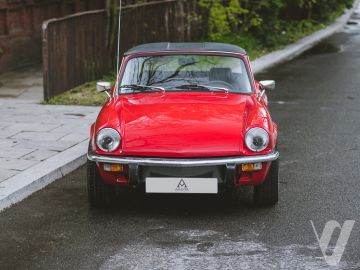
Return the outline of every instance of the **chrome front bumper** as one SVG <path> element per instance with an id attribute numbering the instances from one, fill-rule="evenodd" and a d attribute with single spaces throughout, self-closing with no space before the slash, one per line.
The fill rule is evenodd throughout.
<path id="1" fill-rule="evenodd" d="M 192 159 L 188 158 L 187 159 L 179 158 L 162 158 L 140 157 L 127 157 L 113 156 L 97 155 L 90 152 L 88 154 L 88 159 L 91 161 L 103 163 L 122 164 L 135 164 L 141 166 L 172 166 L 177 167 L 200 166 L 222 165 L 235 164 L 242 164 L 255 163 L 270 162 L 279 159 L 279 152 L 276 151 L 272 153 L 267 155 L 248 156 L 242 157 L 227 157 L 205 158 L 196 158 Z"/>

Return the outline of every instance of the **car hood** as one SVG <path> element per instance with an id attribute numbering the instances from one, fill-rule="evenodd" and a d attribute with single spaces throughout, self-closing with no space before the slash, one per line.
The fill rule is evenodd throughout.
<path id="1" fill-rule="evenodd" d="M 225 156 L 238 155 L 242 147 L 248 111 L 250 96 L 246 95 L 219 93 L 167 93 L 161 94 L 153 93 L 124 96 L 120 97 L 121 107 L 119 114 L 123 136 L 122 141 L 122 153 L 129 156 L 180 157 Z"/>

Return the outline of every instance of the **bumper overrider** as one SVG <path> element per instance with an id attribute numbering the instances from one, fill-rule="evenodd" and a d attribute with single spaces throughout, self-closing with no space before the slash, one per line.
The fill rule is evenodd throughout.
<path id="1" fill-rule="evenodd" d="M 276 151 L 266 155 L 246 156 L 204 158 L 165 158 L 143 157 L 128 157 L 99 155 L 90 151 L 89 151 L 87 156 L 89 160 L 98 163 L 127 165 L 129 170 L 129 184 L 134 185 L 140 184 L 142 181 L 139 174 L 139 168 L 143 166 L 158 167 L 164 166 L 165 167 L 183 168 L 190 167 L 222 166 L 226 167 L 224 179 L 224 183 L 230 184 L 234 183 L 234 179 L 236 175 L 236 167 L 241 164 L 264 163 L 275 161 L 279 158 L 279 152 Z"/>

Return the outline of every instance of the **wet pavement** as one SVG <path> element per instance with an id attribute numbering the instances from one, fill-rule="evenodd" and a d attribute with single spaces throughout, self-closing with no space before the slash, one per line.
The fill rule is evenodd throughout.
<path id="1" fill-rule="evenodd" d="M 277 79 L 278 89 L 270 95 L 270 108 L 274 118 L 278 122 L 280 131 L 281 171 L 280 202 L 275 208 L 258 208 L 251 204 L 251 190 L 246 190 L 236 199 L 228 200 L 224 197 L 208 196 L 137 196 L 119 201 L 115 208 L 104 210 L 89 209 L 86 196 L 86 170 L 82 168 L 34 195 L 28 199 L 0 214 L 0 269 L 329 269 L 322 256 L 317 240 L 310 222 L 313 221 L 317 231 L 321 233 L 327 221 L 335 220 L 342 224 L 347 220 L 356 220 L 340 264 L 330 269 L 359 269 L 360 247 L 360 105 L 360 79 L 358 75 L 360 67 L 360 26 L 352 23 L 347 26 L 344 32 L 337 34 L 322 45 L 333 49 L 314 50 L 299 58 L 259 75 L 257 79 Z M 335 245 L 340 230 L 335 230 L 330 246 Z M 359 13 L 352 20 L 360 19 Z"/>

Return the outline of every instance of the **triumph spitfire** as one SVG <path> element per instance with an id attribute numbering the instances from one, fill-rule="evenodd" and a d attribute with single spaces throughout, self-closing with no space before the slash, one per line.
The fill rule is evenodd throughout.
<path id="1" fill-rule="evenodd" d="M 275 89 L 275 81 L 256 81 L 251 70 L 250 62 L 245 50 L 237 46 L 219 43 L 152 43 L 134 47 L 125 53 L 116 83 L 113 87 L 107 82 L 98 82 L 97 87 L 98 92 L 106 92 L 108 98 L 95 123 L 91 126 L 87 168 L 88 194 L 90 204 L 96 208 L 110 205 L 117 190 L 138 189 L 144 193 L 213 194 L 234 190 L 245 185 L 254 185 L 253 199 L 256 204 L 265 205 L 275 205 L 278 200 L 279 154 L 277 150 L 277 125 L 273 122 L 269 112 L 266 91 Z"/>

